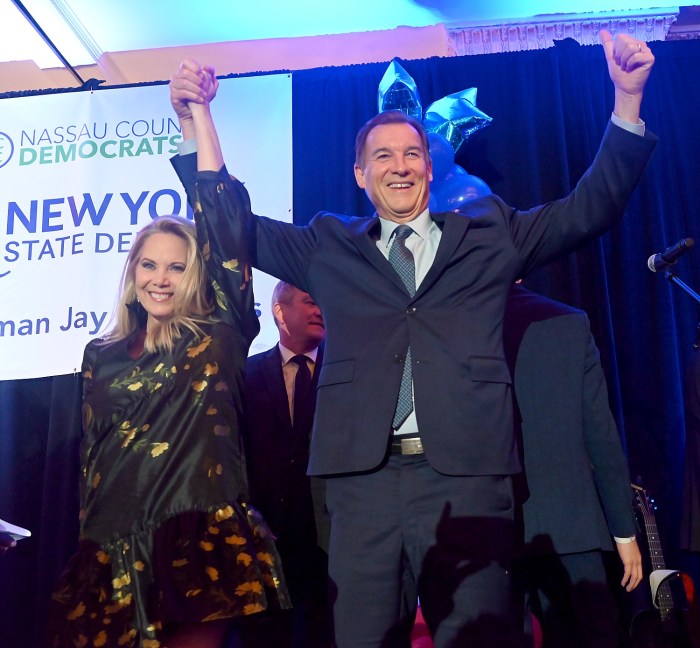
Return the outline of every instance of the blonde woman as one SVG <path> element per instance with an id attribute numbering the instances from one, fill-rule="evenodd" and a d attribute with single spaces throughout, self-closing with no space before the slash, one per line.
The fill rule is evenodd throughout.
<path id="1" fill-rule="evenodd" d="M 254 310 L 249 267 L 241 252 L 249 220 L 244 213 L 230 220 L 230 193 L 235 190 L 224 170 L 219 145 L 208 126 L 208 105 L 195 107 L 200 175 L 194 224 L 172 215 L 156 219 L 140 231 L 127 258 L 113 330 L 103 339 L 90 342 L 85 351 L 82 376 L 84 381 L 80 544 L 54 594 L 52 645 L 57 646 L 112 646 L 220 648 L 230 619 L 289 604 L 275 545 L 262 519 L 248 506 L 244 459 L 239 432 L 241 417 L 241 387 L 248 348 L 259 327 Z M 212 73 L 203 77 L 213 99 L 217 85 Z"/>

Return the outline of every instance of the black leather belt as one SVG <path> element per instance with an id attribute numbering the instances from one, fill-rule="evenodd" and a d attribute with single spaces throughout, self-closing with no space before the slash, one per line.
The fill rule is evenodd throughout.
<path id="1" fill-rule="evenodd" d="M 390 445 L 390 454 L 413 455 L 423 454 L 424 452 L 421 439 L 416 435 L 400 435 L 392 438 Z"/>

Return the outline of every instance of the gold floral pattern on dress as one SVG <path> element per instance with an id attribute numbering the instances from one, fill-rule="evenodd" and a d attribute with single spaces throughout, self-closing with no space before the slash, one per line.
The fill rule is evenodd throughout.
<path id="1" fill-rule="evenodd" d="M 191 384 L 192 388 L 195 392 L 201 392 L 205 390 L 208 386 L 208 382 L 205 380 L 201 380 L 203 381 L 195 381 Z"/>
<path id="2" fill-rule="evenodd" d="M 223 475 L 223 465 L 211 457 L 204 457 L 202 461 L 202 468 L 206 474 L 209 479 L 215 479 Z"/>
<path id="3" fill-rule="evenodd" d="M 116 590 L 126 586 L 131 583 L 131 578 L 130 574 L 126 573 L 119 577 L 113 578 L 112 583 L 112 587 Z"/>
<path id="4" fill-rule="evenodd" d="M 213 431 L 215 436 L 227 436 L 230 434 L 231 430 L 230 426 L 218 424 L 214 426 Z"/>
<path id="5" fill-rule="evenodd" d="M 151 453 L 150 451 L 152 457 L 157 457 L 167 451 L 169 447 L 169 442 L 160 442 L 158 443 L 152 443 L 151 446 Z"/>
<path id="6" fill-rule="evenodd" d="M 131 645 L 131 642 L 136 638 L 137 632 L 134 628 L 124 633 L 119 637 L 117 641 L 119 646 Z"/>
<path id="7" fill-rule="evenodd" d="M 175 366 L 167 367 L 161 362 L 158 366 L 151 371 L 142 371 L 140 367 L 136 366 L 128 376 L 121 378 L 117 378 L 112 382 L 110 386 L 115 389 L 127 389 L 128 391 L 137 392 L 142 389 L 148 393 L 158 390 L 163 386 L 163 381 L 169 380 L 177 371 Z"/>
<path id="8" fill-rule="evenodd" d="M 250 604 L 244 606 L 244 615 L 248 616 L 263 611 L 265 608 L 258 603 Z"/>
<path id="9" fill-rule="evenodd" d="M 209 260 L 211 255 L 211 251 L 209 242 L 208 241 L 203 245 L 202 246 L 202 255 L 205 261 Z"/>
<path id="10" fill-rule="evenodd" d="M 232 259 L 225 261 L 221 264 L 224 269 L 235 272 L 240 272 L 239 261 L 238 259 Z"/>
<path id="11" fill-rule="evenodd" d="M 214 292 L 215 298 L 217 305 L 220 309 L 224 311 L 228 311 L 228 304 L 226 296 L 219 283 L 215 280 L 211 278 L 211 285 Z"/>
<path id="12" fill-rule="evenodd" d="M 86 604 L 80 601 L 76 607 L 68 612 L 66 616 L 66 620 L 74 620 L 80 617 L 85 614 L 86 608 Z"/>
<path id="13" fill-rule="evenodd" d="M 195 346 L 188 347 L 186 353 L 189 358 L 195 358 L 208 348 L 212 341 L 212 336 L 207 335 Z"/>
<path id="14" fill-rule="evenodd" d="M 237 561 L 245 566 L 249 566 L 252 563 L 253 559 L 251 555 L 247 553 L 239 553 L 237 557 Z"/>
<path id="15" fill-rule="evenodd" d="M 224 520 L 228 519 L 232 517 L 234 513 L 233 507 L 230 505 L 219 509 L 215 511 L 214 517 L 217 522 L 220 522 Z"/>
<path id="16" fill-rule="evenodd" d="M 118 433 L 123 437 L 122 439 L 121 448 L 128 448 L 133 442 L 132 450 L 137 451 L 143 450 L 148 443 L 146 439 L 143 438 L 150 428 L 150 424 L 146 423 L 140 426 L 134 426 L 129 419 L 121 422 L 118 427 Z"/>
<path id="17" fill-rule="evenodd" d="M 203 372 L 205 376 L 212 376 L 218 374 L 219 370 L 219 365 L 215 360 L 214 362 L 206 364 Z"/>
<path id="18" fill-rule="evenodd" d="M 210 466 L 207 470 L 207 475 L 209 478 L 213 478 L 217 476 L 221 476 L 223 473 L 223 466 L 220 464 Z"/>
<path id="19" fill-rule="evenodd" d="M 168 546 L 171 550 L 170 569 L 166 582 L 201 613 L 201 622 L 247 615 L 262 611 L 270 605 L 288 607 L 289 601 L 278 577 L 279 561 L 273 557 L 274 545 L 260 539 L 267 534 L 259 524 L 261 520 L 255 511 L 239 502 L 216 507 L 208 513 L 196 536 L 178 533 L 179 540 Z M 140 648 L 163 645 L 162 631 L 165 625 L 157 615 L 157 608 L 141 607 L 136 595 L 139 591 L 138 579 L 147 571 L 147 560 L 139 556 L 139 545 L 125 538 L 101 548 L 94 542 L 92 551 L 80 554 L 91 563 L 82 562 L 78 567 L 98 589 L 85 599 L 72 597 L 78 591 L 59 587 L 53 598 L 63 604 L 64 614 L 75 627 L 71 642 L 59 645 L 94 646 L 96 641 L 106 647 Z M 147 614 L 147 623 L 136 624 L 137 610 Z M 89 575 L 95 572 L 112 575 L 111 582 Z"/>
<path id="20" fill-rule="evenodd" d="M 243 596 L 251 592 L 258 594 L 262 593 L 263 589 L 260 583 L 261 582 L 253 581 L 242 583 L 236 587 L 235 591 L 238 596 Z"/>
<path id="21" fill-rule="evenodd" d="M 128 594 L 116 600 L 114 603 L 106 605 L 104 609 L 106 614 L 114 614 L 122 609 L 131 605 L 133 598 L 132 594 Z"/>

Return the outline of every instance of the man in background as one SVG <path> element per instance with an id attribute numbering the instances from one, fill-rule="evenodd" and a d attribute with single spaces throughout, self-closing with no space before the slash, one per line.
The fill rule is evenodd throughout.
<path id="1" fill-rule="evenodd" d="M 516 427 L 520 423 L 524 473 L 515 482 L 516 502 L 521 505 L 524 544 L 513 573 L 542 624 L 545 648 L 618 648 L 617 611 L 614 596 L 607 583 L 602 551 L 617 549 L 624 571 L 623 584 L 629 592 L 642 580 L 641 555 L 635 539 L 636 527 L 628 467 L 610 408 L 604 375 L 586 314 L 515 285 L 509 297 L 504 322 L 504 348 L 513 378 L 516 401 Z"/>
<path id="2" fill-rule="evenodd" d="M 321 312 L 310 295 L 281 280 L 272 293 L 272 311 L 280 336 L 279 344 L 248 359 L 244 395 L 247 417 L 244 441 L 252 504 L 260 510 L 275 536 L 294 609 L 257 615 L 242 627 L 241 638 L 244 646 L 306 647 L 313 648 L 330 646 L 330 629 L 327 598 L 327 552 L 329 528 L 322 480 L 307 477 L 310 434 L 325 330 Z"/>

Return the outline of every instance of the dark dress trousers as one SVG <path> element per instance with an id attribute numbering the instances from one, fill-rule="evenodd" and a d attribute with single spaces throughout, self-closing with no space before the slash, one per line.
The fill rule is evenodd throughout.
<path id="1" fill-rule="evenodd" d="M 368 596 L 365 585 L 393 579 L 396 573 L 370 578 L 357 572 L 358 554 L 362 557 L 362 574 L 381 574 L 403 549 L 403 531 L 421 529 L 426 535 L 418 540 L 422 552 L 434 545 L 435 552 L 460 550 L 450 540 L 452 520 L 447 505 L 454 495 L 460 499 L 461 515 L 482 515 L 489 506 L 500 521 L 511 515 L 504 485 L 494 494 L 490 478 L 520 471 L 513 430 L 511 380 L 502 345 L 502 323 L 507 296 L 516 278 L 604 232 L 619 220 L 655 146 L 655 136 L 640 137 L 610 124 L 594 162 L 568 197 L 524 212 L 514 209 L 492 194 L 466 204 L 464 213 L 430 213 L 443 234 L 432 266 L 412 298 L 400 278 L 376 246 L 380 227 L 378 218 L 355 218 L 320 212 L 306 228 L 258 216 L 251 246 L 253 265 L 310 293 L 323 312 L 326 331 L 324 362 L 320 372 L 309 467 L 309 475 L 356 475 L 328 480 L 327 491 L 331 517 L 330 574 L 338 589 L 334 612 L 338 645 L 361 644 L 352 634 L 366 629 L 370 622 L 358 623 L 353 615 Z M 412 466 L 413 476 L 434 495 L 432 505 L 406 508 L 406 515 L 378 542 L 357 546 L 394 515 L 400 502 L 385 489 L 396 483 L 384 469 L 386 480 L 374 474 L 384 462 L 406 353 L 410 344 L 416 415 L 429 471 L 422 465 Z M 456 603 L 441 610 L 455 619 L 497 609 L 504 578 L 495 571 L 477 588 L 469 583 L 485 572 L 473 561 L 454 586 L 472 588 L 466 599 L 454 588 L 446 592 Z M 173 162 L 192 200 L 196 173 L 195 156 L 174 157 Z M 410 566 L 423 602 L 428 603 L 420 588 L 436 582 L 432 571 L 421 561 Z M 396 617 L 398 603 L 371 596 L 373 607 L 388 605 L 376 619 Z M 432 631 L 445 619 L 423 610 Z M 248 209 L 249 198 L 240 184 L 239 209 Z M 481 487 L 465 486 L 465 478 L 483 477 Z M 372 522 L 363 516 L 364 502 L 373 507 Z M 451 639 L 437 634 L 436 645 L 448 645 Z M 343 629 L 338 630 L 338 613 L 346 616 Z M 487 541 L 475 551 L 479 554 L 493 544 Z M 461 477 L 439 481 L 435 475 Z M 397 479 L 409 476 L 405 465 Z M 422 524 L 416 523 L 423 510 L 426 517 Z M 331 490 L 337 507 L 331 511 Z M 387 515 L 375 508 L 381 502 Z M 350 596 L 342 590 L 356 587 Z"/>
<path id="2" fill-rule="evenodd" d="M 516 500 L 522 507 L 523 544 L 521 558 L 517 561 L 515 573 L 524 580 L 524 588 L 539 596 L 546 646 L 603 648 L 618 645 L 615 603 L 606 581 L 601 550 L 612 550 L 612 536 L 627 538 L 636 533 L 628 466 L 610 408 L 604 375 L 586 313 L 516 286 L 508 298 L 504 324 L 504 350 L 513 374 L 516 400 L 516 428 L 520 428 L 524 471 L 516 480 Z"/>

